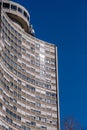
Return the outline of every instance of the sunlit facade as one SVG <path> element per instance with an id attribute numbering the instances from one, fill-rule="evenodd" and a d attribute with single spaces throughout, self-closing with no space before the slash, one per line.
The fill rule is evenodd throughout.
<path id="1" fill-rule="evenodd" d="M 35 37 L 34 31 L 30 23 L 30 16 L 27 10 L 22 6 L 14 2 L 7 0 L 0 0 L 0 130 L 60 130 L 59 115 L 59 110 L 58 79 L 57 71 L 58 66 L 57 57 L 57 47 L 54 45 L 40 40 L 36 38 Z"/>

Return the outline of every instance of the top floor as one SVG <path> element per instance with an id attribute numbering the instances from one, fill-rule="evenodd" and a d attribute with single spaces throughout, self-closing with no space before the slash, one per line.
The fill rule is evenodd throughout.
<path id="1" fill-rule="evenodd" d="M 30 15 L 28 11 L 22 6 L 19 4 L 9 0 L 0 0 L 1 6 L 1 7 L 5 13 L 9 16 L 14 23 L 19 25 L 23 30 L 24 28 L 24 31 L 33 35 L 34 34 L 34 30 L 33 30 L 31 25 L 30 22 Z"/>

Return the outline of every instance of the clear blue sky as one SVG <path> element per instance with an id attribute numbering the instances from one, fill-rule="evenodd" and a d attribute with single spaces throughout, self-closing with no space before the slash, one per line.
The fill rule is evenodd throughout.
<path id="1" fill-rule="evenodd" d="M 24 6 L 29 10 L 31 17 L 31 22 L 33 25 L 36 33 L 36 37 L 46 41 L 51 42 L 57 45 L 58 46 L 59 64 L 59 79 L 60 99 L 60 104 L 61 120 L 66 117 L 69 116 L 73 116 L 84 128 L 84 130 L 87 130 L 87 0 L 13 0 L 20 3 Z"/>

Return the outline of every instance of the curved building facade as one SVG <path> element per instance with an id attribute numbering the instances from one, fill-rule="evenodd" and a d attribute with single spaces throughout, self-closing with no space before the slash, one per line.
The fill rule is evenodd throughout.
<path id="1" fill-rule="evenodd" d="M 30 16 L 28 12 L 25 8 L 18 4 L 14 2 L 7 0 L 6 1 L 0 0 L 0 130 L 60 130 L 59 115 L 59 102 L 58 87 L 58 83 L 57 78 L 58 80 L 57 69 L 58 64 L 57 61 L 57 49 L 55 45 L 42 41 L 34 37 L 34 30 L 33 30 L 31 25 L 30 24 Z"/>

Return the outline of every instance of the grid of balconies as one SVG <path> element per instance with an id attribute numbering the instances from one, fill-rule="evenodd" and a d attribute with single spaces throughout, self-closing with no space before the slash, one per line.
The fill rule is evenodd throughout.
<path id="1" fill-rule="evenodd" d="M 11 22 L 7 16 L 6 14 L 2 13 L 1 27 L 2 51 L 1 50 L 0 64 L 0 111 L 1 127 L 0 129 L 5 130 L 36 130 L 57 130 L 58 128 L 57 119 L 58 121 L 57 112 L 58 114 L 57 105 L 57 95 L 56 90 L 57 92 L 56 73 L 56 56 L 55 47 L 53 44 L 49 44 L 32 37 L 32 36 L 24 34 L 24 32 L 20 32 L 17 28 L 16 30 L 15 27 Z"/>

